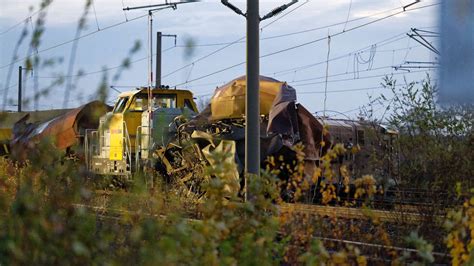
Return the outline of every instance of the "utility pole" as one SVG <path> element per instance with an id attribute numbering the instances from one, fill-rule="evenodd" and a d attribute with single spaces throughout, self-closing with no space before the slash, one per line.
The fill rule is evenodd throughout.
<path id="1" fill-rule="evenodd" d="M 162 52 L 162 32 L 157 32 L 156 51 L 156 76 L 155 80 L 156 84 L 155 83 L 155 88 L 160 88 L 162 84 L 161 81 L 161 72 Z"/>
<path id="2" fill-rule="evenodd" d="M 157 32 L 156 54 L 156 63 L 155 84 L 155 88 L 160 88 L 162 84 L 161 81 L 161 76 L 162 70 L 161 72 L 162 66 L 162 37 L 174 37 L 175 47 L 176 43 L 177 35 L 166 34 L 162 34 L 162 32 Z"/>
<path id="3" fill-rule="evenodd" d="M 247 0 L 247 31 L 246 46 L 247 52 L 246 75 L 247 88 L 246 97 L 246 119 L 245 142 L 245 159 L 246 173 L 259 176 L 260 170 L 260 125 L 259 74 L 259 27 L 260 23 L 259 8 L 259 0 Z"/>
<path id="4" fill-rule="evenodd" d="M 247 54 L 246 73 L 246 103 L 245 116 L 246 120 L 245 135 L 245 198 L 247 201 L 247 175 L 259 176 L 260 172 L 260 124 L 259 75 L 259 30 L 260 21 L 270 18 L 280 13 L 299 0 L 293 0 L 289 3 L 274 9 L 262 18 L 259 15 L 259 0 L 247 0 L 247 13 L 243 13 L 240 9 L 232 4 L 227 0 L 221 0 L 221 3 L 229 8 L 236 13 L 245 17 L 247 22 L 246 27 L 247 32 L 246 45 Z"/>
<path id="5" fill-rule="evenodd" d="M 19 66 L 19 72 L 18 89 L 18 112 L 22 112 L 22 68 L 23 70 L 22 66 Z"/>

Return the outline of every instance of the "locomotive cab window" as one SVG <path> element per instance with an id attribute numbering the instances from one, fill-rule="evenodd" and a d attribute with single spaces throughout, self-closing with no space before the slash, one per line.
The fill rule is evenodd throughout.
<path id="1" fill-rule="evenodd" d="M 176 108 L 176 96 L 174 95 L 160 94 L 156 94 L 154 95 L 153 96 L 152 103 L 152 107 L 155 108 Z M 131 104 L 129 109 L 132 111 L 136 111 L 141 112 L 148 109 L 148 95 L 145 93 L 140 93 L 142 94 L 137 94 L 134 98 Z"/>
<path id="2" fill-rule="evenodd" d="M 184 99 L 184 106 L 190 109 L 191 111 L 195 111 L 191 102 L 189 99 Z"/>
<path id="3" fill-rule="evenodd" d="M 154 95 L 153 100 L 153 104 L 154 108 L 176 108 L 176 97 L 175 95 L 171 95 L 157 94 L 159 95 Z"/>
<path id="4" fill-rule="evenodd" d="M 129 98 L 127 97 L 122 97 L 124 98 L 120 98 L 116 104 L 113 110 L 113 113 L 119 113 L 123 112 L 127 103 Z"/>

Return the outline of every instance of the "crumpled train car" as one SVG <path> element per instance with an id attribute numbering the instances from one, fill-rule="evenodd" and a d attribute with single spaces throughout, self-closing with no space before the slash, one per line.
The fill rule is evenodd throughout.
<path id="1" fill-rule="evenodd" d="M 284 158 L 285 163 L 291 164 L 296 158 L 295 144 L 299 143 L 303 144 L 305 175 L 312 176 L 314 169 L 318 163 L 322 151 L 323 155 L 330 144 L 329 136 L 323 133 L 323 125 L 304 107 L 296 102 L 296 90 L 286 83 L 264 76 L 260 76 L 260 110 L 261 166 L 265 167 L 269 156 Z M 178 130 L 178 136 L 190 136 L 198 145 L 201 150 L 209 151 L 218 147 L 220 141 L 225 141 L 229 151 L 235 152 L 236 173 L 232 175 L 234 179 L 238 179 L 244 172 L 245 142 L 245 94 L 246 86 L 245 75 L 222 86 L 217 88 L 208 106 L 199 114 L 188 122 L 180 126 Z M 174 169 L 185 169 L 187 168 L 177 164 Z M 327 144 L 321 149 L 320 145 L 323 140 Z M 160 154 L 166 154 L 163 150 Z M 161 161 L 164 156 L 160 156 Z M 187 160 L 178 160 L 182 162 Z"/>
<path id="2" fill-rule="evenodd" d="M 10 154 L 10 143 L 13 138 L 13 128 L 16 123 L 23 118 L 28 115 L 28 122 L 31 123 L 36 124 L 45 122 L 63 114 L 71 110 L 72 109 L 56 109 L 54 110 L 42 110 L 38 111 L 18 112 L 0 112 L 0 156 L 4 156 Z"/>
<path id="3" fill-rule="evenodd" d="M 86 129 L 97 127 L 99 123 L 99 118 L 112 108 L 99 101 L 94 101 L 73 109 L 71 109 L 46 121 L 40 122 L 30 122 L 30 114 L 26 114 L 18 121 L 13 125 L 13 137 L 10 144 L 12 152 L 12 157 L 19 160 L 26 158 L 26 154 L 29 150 L 34 149 L 35 145 L 40 141 L 47 138 L 51 139 L 52 143 L 54 147 L 67 153 L 74 153 L 74 148 L 82 144 Z"/>

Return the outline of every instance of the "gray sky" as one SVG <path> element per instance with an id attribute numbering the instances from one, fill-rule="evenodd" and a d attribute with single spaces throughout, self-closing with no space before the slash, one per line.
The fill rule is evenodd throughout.
<path id="1" fill-rule="evenodd" d="M 407 81 L 420 81 L 426 74 L 426 70 L 414 69 L 409 73 L 391 68 L 407 61 L 435 61 L 435 55 L 405 35 L 412 28 L 417 28 L 437 31 L 438 6 L 429 6 L 440 1 L 424 0 L 408 8 L 406 12 L 384 19 L 383 18 L 403 10 L 402 6 L 410 4 L 414 0 L 338 0 L 326 1 L 316 0 L 300 1 L 281 15 L 262 22 L 261 39 L 261 74 L 287 82 L 298 91 L 298 101 L 314 112 L 323 110 L 326 66 L 328 43 L 327 36 L 331 34 L 326 106 L 328 110 L 335 110 L 354 118 L 358 113 L 358 107 L 367 103 L 370 96 L 377 97 L 382 93 L 390 99 L 391 93 L 380 88 L 383 74 L 393 74 L 401 85 L 405 76 Z M 178 34 L 177 48 L 172 38 L 165 38 L 163 42 L 163 84 L 191 89 L 197 97 L 209 97 L 216 87 L 245 73 L 245 64 L 229 68 L 245 61 L 245 43 L 241 42 L 233 44 L 210 56 L 206 56 L 245 35 L 245 19 L 237 15 L 216 0 L 183 5 L 176 10 L 163 10 L 154 14 L 154 31 L 160 30 L 165 34 Z M 79 40 L 74 67 L 74 74 L 81 70 L 87 74 L 79 79 L 68 103 L 69 108 L 78 106 L 92 97 L 103 76 L 102 67 L 111 68 L 118 66 L 136 40 L 142 41 L 142 49 L 133 56 L 131 68 L 123 72 L 120 80 L 112 83 L 111 79 L 117 69 L 108 70 L 109 80 L 118 90 L 129 90 L 128 86 L 147 85 L 148 54 L 147 41 L 147 18 L 132 19 L 146 14 L 146 10 L 123 12 L 122 7 L 165 2 L 161 0 L 123 0 L 123 6 L 121 0 L 96 0 L 87 18 L 87 27 L 81 35 L 91 34 Z M 64 62 L 53 68 L 41 68 L 34 72 L 41 88 L 47 87 L 55 76 L 66 75 L 70 58 L 72 42 L 50 49 L 49 48 L 74 39 L 77 22 L 83 10 L 84 0 L 54 0 L 47 11 L 46 28 L 39 49 L 41 60 L 62 57 Z M 19 23 L 38 9 L 39 0 L 0 0 L 2 8 L 0 12 L 0 88 L 2 98 L 6 87 L 10 87 L 8 97 L 14 100 L 17 94 L 17 70 L 20 62 L 13 64 L 11 79 L 7 85 L 7 77 L 14 48 L 24 25 Z M 48 96 L 39 99 L 39 109 L 62 108 L 65 84 L 54 88 Z M 288 1 L 261 1 L 261 16 L 275 7 Z M 193 39 L 196 46 L 191 58 L 185 58 L 183 44 L 189 39 Z M 30 74 L 25 89 L 26 97 L 32 97 L 34 79 Z M 19 48 L 18 55 L 20 59 L 28 54 L 28 45 L 26 41 Z M 232 0 L 234 4 L 245 10 L 245 1 Z M 117 93 L 111 89 L 109 98 L 112 103 Z M 131 20 L 116 27 L 105 28 L 127 20 Z M 10 104 L 7 109 L 16 109 Z M 435 72 L 430 73 L 436 79 Z"/>

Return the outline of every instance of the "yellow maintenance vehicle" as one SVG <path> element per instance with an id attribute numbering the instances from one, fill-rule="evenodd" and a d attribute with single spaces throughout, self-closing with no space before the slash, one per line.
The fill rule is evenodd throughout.
<path id="1" fill-rule="evenodd" d="M 152 156 L 151 150 L 158 145 L 165 146 L 176 131 L 175 122 L 177 118 L 194 115 L 198 111 L 191 92 L 187 90 L 155 88 L 151 89 L 144 87 L 135 90 L 124 92 L 120 94 L 114 106 L 113 110 L 100 118 L 98 129 L 87 130 L 84 143 L 85 159 L 88 170 L 95 174 L 128 177 L 143 166 L 148 164 Z"/>

